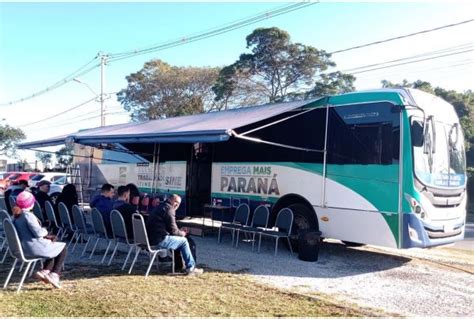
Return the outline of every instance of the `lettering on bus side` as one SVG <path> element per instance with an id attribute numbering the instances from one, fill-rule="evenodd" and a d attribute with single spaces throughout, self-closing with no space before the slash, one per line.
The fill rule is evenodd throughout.
<path id="1" fill-rule="evenodd" d="M 279 190 L 277 174 L 272 174 L 272 166 L 255 166 L 233 165 L 225 165 L 220 168 L 221 177 L 220 178 L 220 192 L 228 192 L 250 194 L 273 195 L 280 195 L 280 190 Z"/>

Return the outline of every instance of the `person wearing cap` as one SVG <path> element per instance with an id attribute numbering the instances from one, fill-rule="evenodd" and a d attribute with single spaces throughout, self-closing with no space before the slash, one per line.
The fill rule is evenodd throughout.
<path id="1" fill-rule="evenodd" d="M 52 284 L 56 288 L 61 288 L 60 279 L 61 270 L 63 267 L 67 251 L 65 243 L 55 241 L 55 236 L 49 234 L 45 228 L 41 227 L 41 223 L 31 211 L 34 205 L 35 197 L 27 191 L 24 191 L 17 196 L 16 201 L 17 206 L 13 210 L 13 222 L 18 234 L 24 253 L 27 258 L 46 258 L 43 269 L 35 273 L 35 278 L 44 282 Z"/>
<path id="2" fill-rule="evenodd" d="M 51 199 L 48 193 L 50 189 L 50 182 L 45 180 L 41 180 L 41 181 L 37 183 L 37 191 L 35 194 L 35 198 L 42 210 L 44 220 L 48 220 L 48 219 L 45 212 L 45 203 L 46 201 L 50 201 L 51 203 Z"/>

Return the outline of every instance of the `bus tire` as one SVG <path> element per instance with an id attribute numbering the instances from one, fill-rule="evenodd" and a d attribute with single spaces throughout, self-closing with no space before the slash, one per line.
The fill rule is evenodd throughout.
<path id="1" fill-rule="evenodd" d="M 301 203 L 294 203 L 287 206 L 287 207 L 292 210 L 294 215 L 293 226 L 290 239 L 293 250 L 297 252 L 298 250 L 298 241 L 299 235 L 302 231 L 307 232 L 307 231 L 314 232 L 320 231 L 318 226 L 317 217 L 312 207 L 308 207 L 308 205 Z"/>

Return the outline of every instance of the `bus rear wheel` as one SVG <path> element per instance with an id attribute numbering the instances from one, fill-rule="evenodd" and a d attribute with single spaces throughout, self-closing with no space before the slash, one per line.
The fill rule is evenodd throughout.
<path id="1" fill-rule="evenodd" d="M 313 209 L 304 204 L 300 203 L 296 203 L 286 206 L 292 210 L 294 215 L 293 226 L 290 238 L 291 244 L 294 251 L 298 252 L 298 240 L 300 233 L 309 231 L 314 232 L 319 231 L 319 225 L 318 227 L 317 217 Z"/>

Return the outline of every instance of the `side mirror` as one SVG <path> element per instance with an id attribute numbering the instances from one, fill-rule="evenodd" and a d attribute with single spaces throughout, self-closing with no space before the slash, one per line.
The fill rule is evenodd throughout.
<path id="1" fill-rule="evenodd" d="M 418 147 L 424 146 L 423 145 L 424 141 L 423 125 L 421 122 L 417 121 L 413 121 L 411 125 L 411 137 L 413 146 Z"/>

